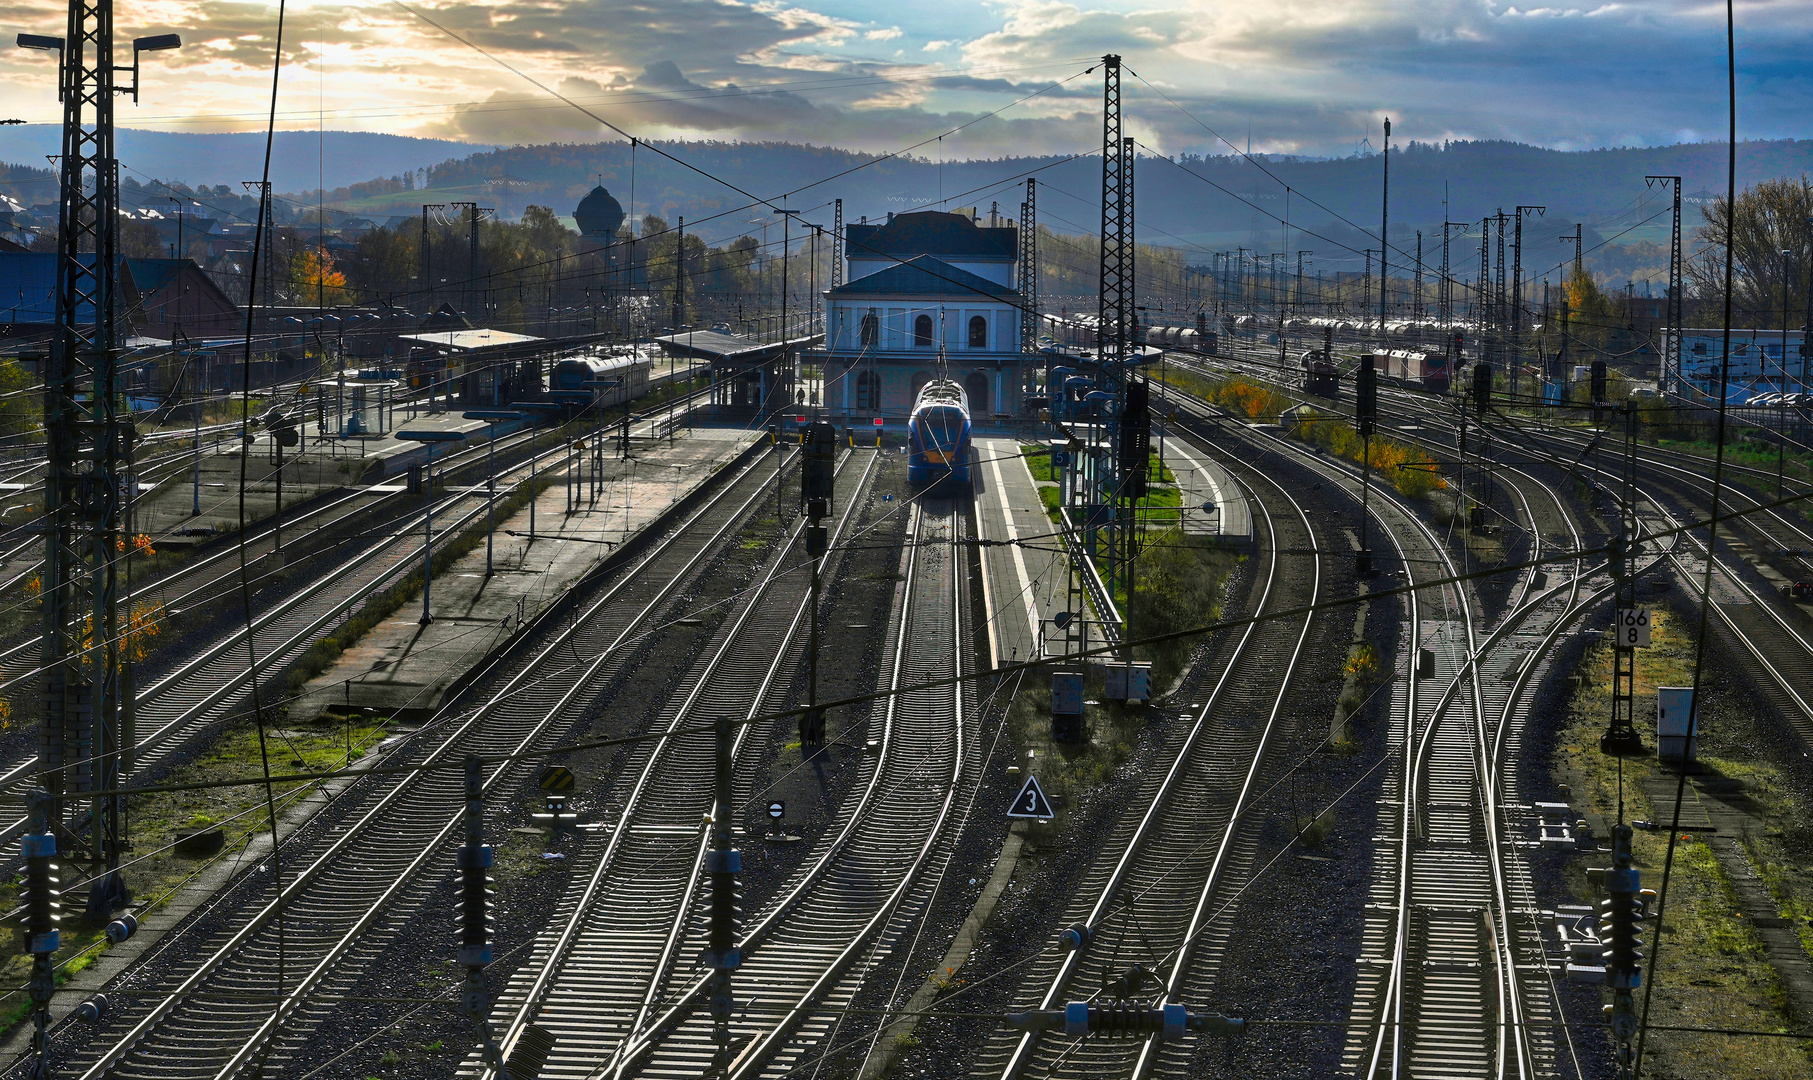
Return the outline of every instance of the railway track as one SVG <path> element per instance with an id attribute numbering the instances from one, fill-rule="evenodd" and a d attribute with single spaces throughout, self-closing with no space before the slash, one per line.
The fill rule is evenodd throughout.
<path id="1" fill-rule="evenodd" d="M 1734 479 L 1723 488 L 1723 513 L 1748 512 L 1719 526 L 1721 551 L 1713 562 L 1712 609 L 1717 629 L 1726 637 L 1733 653 L 1751 668 L 1758 685 L 1808 745 L 1813 745 L 1813 631 L 1806 617 L 1788 614 L 1769 581 L 1752 566 L 1751 559 L 1764 566 L 1777 550 L 1813 550 L 1813 531 L 1792 513 L 1769 505 L 1774 499 L 1749 490 L 1748 484 L 1774 480 L 1759 470 L 1736 467 Z M 1646 446 L 1639 459 L 1637 490 L 1641 499 L 1669 511 L 1680 524 L 1703 518 L 1711 512 L 1711 478 L 1695 472 L 1676 455 L 1654 452 Z M 1706 580 L 1707 545 L 1702 531 L 1686 532 L 1686 543 L 1675 547 L 1668 559 L 1687 595 L 1697 600 Z M 1543 440 L 1577 448 L 1579 441 L 1551 431 L 1541 431 Z"/>
<path id="2" fill-rule="evenodd" d="M 258 679 L 261 684 L 278 675 L 366 600 L 417 569 L 422 557 L 421 527 L 409 519 L 413 508 L 401 500 L 420 501 L 398 490 L 381 496 L 394 501 L 397 524 L 349 558 L 282 595 L 258 597 L 253 620 Z M 225 720 L 245 713 L 249 706 L 253 676 L 242 629 L 232 630 L 210 641 L 178 663 L 174 669 L 138 688 L 135 703 L 138 735 L 134 751 L 134 772 L 142 775 Z M 474 486 L 440 496 L 433 511 L 437 541 L 453 536 L 483 519 L 490 497 Z M 213 589 L 237 590 L 237 552 L 230 547 L 210 557 L 179 602 L 186 611 L 206 601 L 197 596 Z M 0 789 L 22 794 L 31 785 L 38 767 L 36 755 L 17 759 L 0 770 Z M 500 491 L 534 470 L 526 460 L 499 474 Z M 453 467 L 482 464 L 486 449 L 479 447 L 448 460 Z M 24 815 L 0 813 L 0 837 L 23 829 Z M 565 451 L 559 444 L 533 453 L 543 467 L 557 463 Z M 36 680 L 30 669 L 0 684 L 0 693 Z M 325 510 L 337 511 L 357 493 L 332 501 Z M 29 643 L 8 654 L 22 661 Z M 268 580 L 274 572 L 257 575 Z"/>
<path id="3" fill-rule="evenodd" d="M 968 672 L 967 550 L 957 544 L 971 530 L 965 511 L 943 500 L 916 507 L 904 584 L 887 662 L 889 695 L 871 712 L 869 736 L 874 746 L 826 844 L 762 910 L 740 942 L 744 960 L 735 980 L 738 997 L 749 1005 L 729 1025 L 734 1061 L 724 1075 L 731 1080 L 790 1075 L 838 1049 L 830 1045 L 869 969 L 869 959 L 903 934 L 925 904 L 919 893 L 967 796 L 974 791 L 973 731 L 977 708 L 966 683 L 929 687 L 922 685 Z M 709 1016 L 704 1013 L 707 980 L 694 972 L 671 988 L 672 1005 L 636 1035 L 606 1074 L 615 1077 L 698 1077 L 717 1053 Z"/>
<path id="4" fill-rule="evenodd" d="M 1532 1077 L 1558 1074 L 1558 1049 L 1550 1032 L 1559 1013 L 1528 867 L 1519 854 L 1519 840 L 1533 831 L 1528 811 L 1517 802 L 1516 756 L 1521 747 L 1531 688 L 1544 673 L 1554 641 L 1614 587 L 1607 577 L 1582 599 L 1583 569 L 1577 557 L 1554 585 L 1526 571 L 1506 616 L 1480 641 L 1474 602 L 1465 589 L 1449 584 L 1411 591 L 1400 653 L 1403 669 L 1393 688 L 1393 756 L 1386 788 L 1397 796 L 1380 809 L 1379 843 L 1343 1071 L 1363 1077 Z M 1425 565 L 1452 578 L 1456 570 L 1444 544 L 1387 496 L 1379 498 L 1377 517 L 1396 550 L 1406 584 L 1416 584 Z M 1560 497 L 1528 475 L 1506 472 L 1539 558 L 1543 534 L 1528 488 L 1550 504 L 1543 516 L 1564 527 L 1562 555 L 1583 546 Z M 1436 678 L 1441 694 L 1426 694 L 1419 674 Z M 1315 464 L 1311 455 L 1270 436 L 1261 436 Z M 1352 468 L 1320 463 L 1321 470 L 1353 478 Z M 1647 528 L 1666 527 L 1652 507 Z"/>
<path id="5" fill-rule="evenodd" d="M 273 898 L 270 878 L 256 871 L 242 877 L 211 910 L 184 923 L 107 991 L 121 1006 L 108 1023 L 91 1032 L 62 1025 L 59 1040 L 69 1075 L 161 1078 L 230 1077 L 258 1068 L 268 1076 L 280 1072 L 288 1049 L 303 1040 L 333 1007 L 316 999 L 325 990 L 357 977 L 375 930 L 399 929 L 433 883 L 430 868 L 449 865 L 464 801 L 461 770 L 449 767 L 360 782 L 339 797 L 338 821 L 291 837 L 284 848 L 280 898 Z M 529 763 L 516 759 L 558 738 L 622 678 L 654 624 L 707 565 L 709 556 L 770 497 L 771 471 L 752 462 L 633 567 L 581 605 L 571 622 L 560 609 L 543 614 L 516 649 L 499 656 L 476 686 L 489 688 L 447 707 L 440 718 L 390 752 L 383 764 L 455 764 L 470 753 L 498 762 L 485 771 L 486 794 L 493 799 L 522 781 Z"/>
<path id="6" fill-rule="evenodd" d="M 1019 1005 L 1051 1010 L 1074 998 L 1181 1001 L 1202 1008 L 1208 996 L 1202 991 L 1224 948 L 1224 925 L 1214 918 L 1237 889 L 1253 856 L 1252 840 L 1240 827 L 1276 735 L 1312 619 L 1291 616 L 1248 624 L 1216 657 L 1219 673 L 1205 703 L 1192 710 L 1168 766 L 1153 771 L 1136 800 L 1142 811 L 1123 820 L 1084 879 L 1065 915 L 1082 946 L 1043 954 L 1021 986 Z M 1173 1074 L 1189 1065 L 1157 1042 L 1071 1039 L 1048 1033 L 1003 1031 L 992 1040 L 973 1073 L 1004 1078 Z M 1306 514 L 1289 492 L 1255 468 L 1236 464 L 1267 537 L 1250 607 L 1256 613 L 1293 608 L 1317 602 L 1323 590 L 1319 539 Z"/>
<path id="7" fill-rule="evenodd" d="M 491 1015 L 507 1064 L 530 1074 L 529 1055 L 539 1058 L 547 1071 L 580 1075 L 599 1066 L 663 1002 L 663 987 L 672 972 L 691 968 L 682 944 L 696 929 L 699 872 L 710 838 L 700 816 L 710 808 L 716 744 L 710 731 L 699 730 L 639 747 L 622 774 L 633 779 L 611 796 L 606 827 L 576 858 L 587 869 L 564 898 L 553 926 L 539 937 L 532 955 L 501 992 Z M 808 617 L 801 520 L 779 546 L 735 616 L 726 620 L 684 681 L 687 691 L 664 704 L 654 726 L 669 733 L 726 715 L 740 718 L 732 760 L 747 760 L 761 740 L 749 719 L 776 705 L 803 621 Z M 838 516 L 832 544 L 845 536 L 879 459 L 873 450 L 846 453 L 843 466 L 860 459 L 861 473 Z M 483 1061 L 468 1061 L 467 1071 L 489 1076 Z"/>
<path id="8" fill-rule="evenodd" d="M 422 552 L 421 529 L 413 524 L 403 524 L 374 544 L 288 595 L 262 601 L 252 623 L 256 670 L 250 662 L 243 628 L 213 639 L 171 671 L 137 690 L 135 704 L 138 731 L 133 754 L 135 774 L 151 769 L 219 723 L 248 711 L 254 677 L 262 684 L 278 675 L 360 604 L 419 566 Z M 440 497 L 435 508 L 439 538 L 455 535 L 482 519 L 489 503 L 483 493 L 469 490 Z M 36 755 L 15 761 L 0 772 L 0 788 L 21 793 L 31 786 L 38 772 Z M 0 814 L 0 835 L 9 835 L 24 827 L 23 815 Z M 67 767 L 79 771 L 86 763 L 77 762 Z"/>

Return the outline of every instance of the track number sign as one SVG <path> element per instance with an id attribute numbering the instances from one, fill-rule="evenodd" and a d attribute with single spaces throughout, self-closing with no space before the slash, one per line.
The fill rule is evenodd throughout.
<path id="1" fill-rule="evenodd" d="M 1648 608 L 1635 608 L 1631 609 L 1618 609 L 1614 629 L 1616 639 L 1615 644 L 1619 647 L 1648 647 L 1651 643 L 1651 614 Z"/>

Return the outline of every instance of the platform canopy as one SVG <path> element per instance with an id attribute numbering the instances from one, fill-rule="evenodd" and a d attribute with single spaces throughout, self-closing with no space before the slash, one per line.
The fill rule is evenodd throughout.
<path id="1" fill-rule="evenodd" d="M 544 340 L 538 337 L 492 329 L 474 328 L 399 335 L 400 339 L 436 346 L 455 351 L 473 351 L 493 347 L 531 343 Z"/>
<path id="2" fill-rule="evenodd" d="M 780 357 L 785 352 L 798 352 L 810 347 L 822 340 L 822 334 L 781 342 L 763 342 L 744 336 L 713 331 L 688 331 L 653 339 L 668 354 L 704 359 L 715 365 L 726 364 L 738 367 L 752 367 Z"/>

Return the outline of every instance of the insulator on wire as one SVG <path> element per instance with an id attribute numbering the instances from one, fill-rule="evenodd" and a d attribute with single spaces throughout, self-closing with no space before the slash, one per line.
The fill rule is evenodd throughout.
<path id="1" fill-rule="evenodd" d="M 72 1013 L 73 1017 L 78 1020 L 91 1023 L 98 1023 L 105 1019 L 110 1004 L 108 998 L 101 994 L 97 994 L 82 1002 Z"/>
<path id="2" fill-rule="evenodd" d="M 53 954 L 60 948 L 60 883 L 56 861 L 57 847 L 55 834 L 47 832 L 27 833 L 22 839 L 22 853 L 26 863 L 22 898 L 26 910 L 24 951 L 31 954 Z"/>

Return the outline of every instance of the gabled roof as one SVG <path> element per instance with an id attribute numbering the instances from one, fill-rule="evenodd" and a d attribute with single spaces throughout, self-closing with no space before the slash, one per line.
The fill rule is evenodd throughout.
<path id="1" fill-rule="evenodd" d="M 831 290 L 830 295 L 838 297 L 873 295 L 953 296 L 963 298 L 987 297 L 1012 301 L 1018 299 L 1018 293 L 1013 289 L 928 255 L 923 255 L 864 276 Z"/>
<path id="2" fill-rule="evenodd" d="M 144 305 L 150 297 L 177 282 L 179 278 L 186 278 L 191 284 L 192 295 L 198 293 L 210 294 L 225 310 L 236 311 L 238 307 L 193 260 L 187 258 L 165 259 L 127 258 L 121 260 L 123 272 L 121 284 L 124 290 L 137 290 L 136 304 Z M 131 299 L 131 291 L 122 294 Z"/>
<path id="3" fill-rule="evenodd" d="M 965 215 L 936 211 L 920 211 L 894 215 L 885 225 L 854 224 L 845 226 L 846 258 L 872 258 L 884 256 L 906 260 L 921 255 L 931 255 L 946 259 L 1012 261 L 1017 257 L 1018 229 L 1009 227 L 981 228 Z"/>
<path id="4" fill-rule="evenodd" d="M 142 294 L 154 293 L 169 284 L 180 274 L 181 263 L 189 260 L 127 258 L 122 261 L 134 284 Z"/>
<path id="5" fill-rule="evenodd" d="M 472 325 L 462 313 L 456 312 L 448 303 L 443 303 L 440 307 L 422 320 L 419 329 L 425 333 L 473 329 Z"/>
<path id="6" fill-rule="evenodd" d="M 0 252 L 0 320 L 21 323 L 52 323 L 56 320 L 55 307 L 56 275 L 59 255 L 53 252 Z M 78 322 L 93 322 L 92 304 L 83 304 L 77 316 Z M 92 265 L 92 254 L 85 253 L 79 257 L 86 265 Z"/>
<path id="7" fill-rule="evenodd" d="M 469 351 L 493 346 L 522 344 L 543 340 L 538 337 L 485 328 L 398 335 L 400 339 L 417 341 L 431 345 L 437 345 L 458 351 Z"/>

